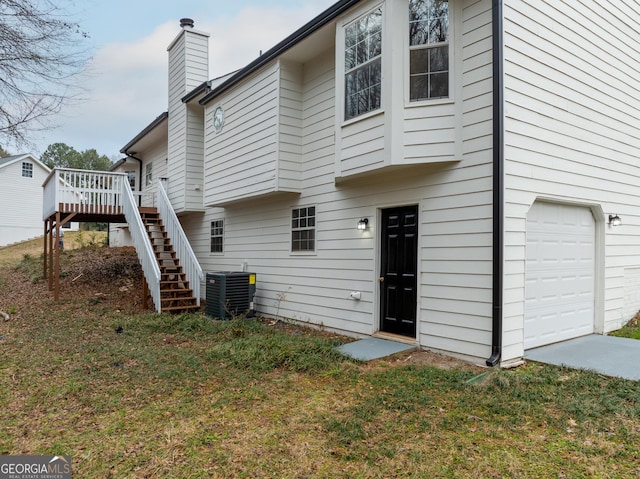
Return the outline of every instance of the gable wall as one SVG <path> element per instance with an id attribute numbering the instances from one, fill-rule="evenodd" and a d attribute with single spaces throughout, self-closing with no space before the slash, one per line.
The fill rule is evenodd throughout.
<path id="1" fill-rule="evenodd" d="M 596 273 L 604 278 L 604 284 L 597 285 L 596 302 L 605 314 L 596 319 L 596 331 L 606 332 L 619 327 L 630 318 L 631 313 L 640 309 L 640 298 L 630 292 L 640 287 L 640 278 L 636 273 L 640 264 L 640 148 L 640 69 L 639 4 L 634 1 L 611 2 L 578 0 L 567 2 L 532 0 L 505 1 L 505 141 L 506 169 L 505 328 L 503 357 L 508 358 L 522 356 L 523 327 L 525 235 L 526 216 L 536 197 L 592 207 L 598 227 L 596 252 L 600 257 Z M 624 226 L 611 229 L 606 223 L 610 213 L 620 214 Z"/>

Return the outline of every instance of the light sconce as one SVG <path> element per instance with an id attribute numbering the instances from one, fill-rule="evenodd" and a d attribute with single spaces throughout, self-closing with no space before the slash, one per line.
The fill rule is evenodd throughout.
<path id="1" fill-rule="evenodd" d="M 368 227 L 368 218 L 363 218 L 361 219 L 360 219 L 357 225 L 357 229 L 360 231 L 363 231 L 367 229 Z"/>
<path id="2" fill-rule="evenodd" d="M 616 214 L 612 215 L 609 215 L 609 225 L 613 227 L 618 226 L 620 226 L 622 223 L 621 218 Z"/>

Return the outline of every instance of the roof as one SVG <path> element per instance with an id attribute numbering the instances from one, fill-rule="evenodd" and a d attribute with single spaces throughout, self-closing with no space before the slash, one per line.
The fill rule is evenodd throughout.
<path id="1" fill-rule="evenodd" d="M 214 89 L 225 81 L 233 75 L 237 73 L 240 70 L 237 70 L 224 75 L 204 82 L 186 95 L 180 100 L 186 104 L 195 98 L 202 93 L 206 94 L 213 89 Z"/>
<path id="2" fill-rule="evenodd" d="M 361 1 L 362 0 L 340 0 L 322 13 L 269 50 L 216 87 L 212 88 L 198 103 L 205 105 L 217 96 L 230 88 L 257 70 L 282 54 L 318 30 Z M 202 84 L 196 90 L 202 91 Z M 189 93 L 185 98 L 192 99 Z"/>
<path id="3" fill-rule="evenodd" d="M 168 112 L 164 112 L 161 114 L 148 125 L 130 141 L 123 147 L 121 148 L 120 152 L 124 154 L 128 154 L 128 150 L 132 147 L 153 130 L 164 122 L 168 117 Z"/>
<path id="4" fill-rule="evenodd" d="M 0 168 L 4 167 L 17 162 L 27 160 L 31 161 L 36 164 L 37 164 L 42 168 L 48 173 L 51 171 L 50 169 L 31 154 L 22 154 L 18 155 L 14 155 L 2 158 L 0 158 Z"/>

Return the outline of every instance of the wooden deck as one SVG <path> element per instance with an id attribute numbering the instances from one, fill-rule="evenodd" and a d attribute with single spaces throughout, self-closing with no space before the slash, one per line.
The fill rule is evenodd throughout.
<path id="1" fill-rule="evenodd" d="M 157 311 L 186 311 L 198 309 L 200 305 L 200 286 L 202 271 L 169 201 L 162 183 L 157 184 L 159 208 L 140 208 L 139 203 L 129 185 L 127 175 L 123 173 L 102 172 L 55 168 L 44 183 L 43 213 L 44 229 L 44 277 L 48 279 L 50 291 L 54 291 L 54 299 L 59 300 L 60 250 L 57 246 L 62 226 L 71 221 L 90 222 L 127 223 L 143 272 L 143 303 L 150 295 Z"/>
<path id="2" fill-rule="evenodd" d="M 59 300 L 60 248 L 57 247 L 57 239 L 60 235 L 62 226 L 72 221 L 85 222 L 126 223 L 123 207 L 123 182 L 128 181 L 126 175 L 122 173 L 103 172 L 55 168 L 50 174 L 43 185 L 44 256 L 44 277 L 48 279 L 50 290 L 54 291 L 54 299 Z"/>

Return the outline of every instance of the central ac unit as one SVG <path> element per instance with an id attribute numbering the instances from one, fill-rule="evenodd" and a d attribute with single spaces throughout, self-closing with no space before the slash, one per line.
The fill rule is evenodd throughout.
<path id="1" fill-rule="evenodd" d="M 240 316 L 253 317 L 255 313 L 254 308 L 254 299 L 256 292 L 256 274 L 243 272 L 212 272 L 206 274 L 206 304 L 205 311 L 207 315 L 215 318 L 222 319 L 230 318 Z"/>

